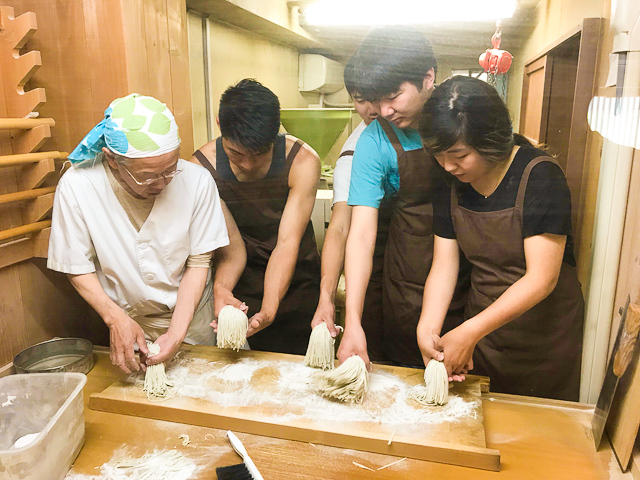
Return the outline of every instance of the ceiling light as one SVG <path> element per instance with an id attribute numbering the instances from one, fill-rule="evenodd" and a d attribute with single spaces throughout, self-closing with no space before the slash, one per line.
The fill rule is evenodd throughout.
<path id="1" fill-rule="evenodd" d="M 516 7 L 516 0 L 320 0 L 304 8 L 304 19 L 306 25 L 323 25 L 328 26 L 351 25 L 387 25 L 426 24 L 435 22 L 476 21 L 486 21 L 507 18 L 511 18 Z"/>

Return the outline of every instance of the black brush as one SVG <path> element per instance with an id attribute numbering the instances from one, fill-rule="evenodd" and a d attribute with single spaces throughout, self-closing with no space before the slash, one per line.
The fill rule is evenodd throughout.
<path id="1" fill-rule="evenodd" d="M 244 463 L 240 464 L 216 468 L 216 474 L 218 480 L 253 480 L 253 477 Z"/>
<path id="2" fill-rule="evenodd" d="M 224 467 L 220 467 L 216 468 L 216 473 L 219 480 L 264 480 L 254 464 L 240 440 L 230 431 L 227 431 L 227 436 L 233 448 L 243 459 L 245 463 Z"/>

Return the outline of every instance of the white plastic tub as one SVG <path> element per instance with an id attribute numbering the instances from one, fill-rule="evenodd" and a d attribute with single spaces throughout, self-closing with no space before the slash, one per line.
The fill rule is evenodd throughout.
<path id="1" fill-rule="evenodd" d="M 44 373 L 34 374 L 11 375 L 0 379 L 0 479 L 5 480 L 60 480 L 64 478 L 83 445 L 85 432 L 82 389 L 86 382 L 86 375 L 79 373 Z M 29 444 L 21 448 L 14 448 L 14 443 L 24 435 L 38 434 Z"/>

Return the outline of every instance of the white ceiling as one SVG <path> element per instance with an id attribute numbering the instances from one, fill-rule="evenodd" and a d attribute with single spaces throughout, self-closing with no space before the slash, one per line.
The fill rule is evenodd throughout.
<path id="1" fill-rule="evenodd" d="M 491 47 L 490 41 L 495 29 L 495 21 L 483 21 L 481 22 L 460 22 L 432 23 L 415 26 L 421 29 L 430 40 L 436 53 L 439 58 L 450 57 L 476 59 L 486 49 Z M 311 26 L 304 25 L 301 14 L 301 26 L 306 30 L 335 56 L 343 58 L 350 56 L 356 49 L 371 27 L 345 27 Z M 536 20 L 535 16 L 537 0 L 520 0 L 512 18 L 502 20 L 502 43 L 501 48 L 515 52 L 519 51 L 535 26 Z M 289 0 L 289 6 L 299 6 L 303 12 L 306 4 L 312 3 L 312 0 Z M 391 5 L 394 0 L 388 0 Z"/>

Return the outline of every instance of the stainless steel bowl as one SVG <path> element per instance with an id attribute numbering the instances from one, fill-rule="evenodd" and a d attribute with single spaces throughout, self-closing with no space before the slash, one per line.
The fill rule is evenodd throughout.
<path id="1" fill-rule="evenodd" d="M 14 358 L 13 363 L 16 373 L 74 372 L 87 373 L 93 368 L 93 346 L 90 341 L 79 338 L 56 338 L 35 345 L 22 351 Z"/>

